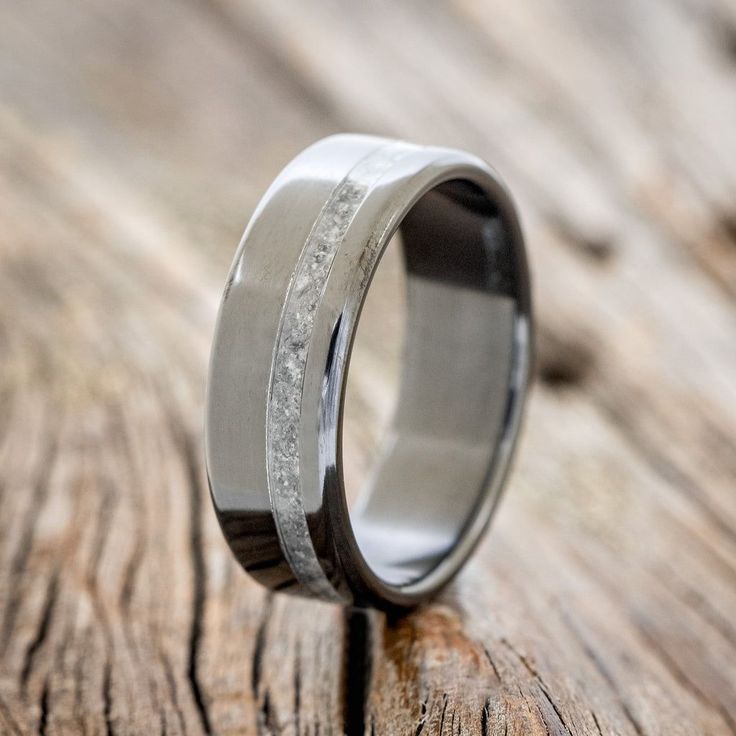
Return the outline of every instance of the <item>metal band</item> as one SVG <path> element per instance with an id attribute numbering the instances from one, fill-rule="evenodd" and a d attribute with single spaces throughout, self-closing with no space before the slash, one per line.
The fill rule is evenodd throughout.
<path id="1" fill-rule="evenodd" d="M 274 182 L 255 212 L 239 248 L 224 295 L 211 358 L 206 421 L 208 474 L 214 503 L 226 537 L 243 567 L 270 587 L 348 603 L 408 606 L 433 593 L 454 575 L 477 542 L 496 502 L 511 455 L 528 377 L 531 331 L 528 277 L 521 234 L 508 196 L 486 164 L 464 153 L 363 136 L 336 136 L 315 144 L 297 157 Z M 401 226 L 409 278 L 409 324 L 404 375 L 397 414 L 371 488 L 352 515 L 346 504 L 341 469 L 342 407 L 350 352 L 362 304 L 385 245 Z M 426 512 L 410 512 L 427 491 Z M 449 356 L 456 367 L 441 368 Z"/>

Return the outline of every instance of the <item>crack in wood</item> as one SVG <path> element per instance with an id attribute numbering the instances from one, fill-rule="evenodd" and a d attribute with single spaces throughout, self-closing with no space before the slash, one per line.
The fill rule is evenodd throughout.
<path id="1" fill-rule="evenodd" d="M 538 675 L 538 679 L 540 684 L 540 690 L 543 696 L 552 708 L 560 724 L 566 733 L 572 736 L 572 732 L 565 720 L 560 709 L 550 695 L 547 688 L 542 679 Z"/>
<path id="2" fill-rule="evenodd" d="M 595 712 L 591 710 L 591 716 L 593 720 L 597 730 L 599 734 L 599 736 L 604 736 L 604 735 L 597 717 Z"/>
<path id="3" fill-rule="evenodd" d="M 199 679 L 198 657 L 203 634 L 203 628 L 207 591 L 207 580 L 202 537 L 202 518 L 203 508 L 198 459 L 199 454 L 192 439 L 184 428 L 176 430 L 177 424 L 172 422 L 173 433 L 180 450 L 180 456 L 184 467 L 189 493 L 189 506 L 190 510 L 189 527 L 190 551 L 193 575 L 193 592 L 187 663 L 187 674 L 193 699 L 203 731 L 208 735 L 213 733 L 206 701 Z"/>
<path id="4" fill-rule="evenodd" d="M 298 641 L 296 645 L 293 683 L 294 697 L 294 705 L 293 705 L 295 721 L 295 729 L 297 734 L 301 732 L 300 725 L 301 697 L 301 670 L 302 666 L 301 653 L 301 647 Z"/>
<path id="5" fill-rule="evenodd" d="M 36 527 L 36 520 L 44 505 L 49 492 L 49 483 L 58 453 L 58 440 L 53 427 L 51 427 L 38 466 L 38 473 L 32 488 L 31 498 L 21 523 L 22 533 L 20 541 L 10 563 L 10 580 L 8 586 L 5 611 L 0 632 L 0 657 L 4 654 L 15 626 L 18 610 L 21 603 L 20 588 L 23 575 L 26 571 L 26 566 L 32 550 Z"/>
<path id="6" fill-rule="evenodd" d="M 443 703 L 442 708 L 440 715 L 438 734 L 442 734 L 443 729 L 449 700 L 449 694 L 445 692 L 442 695 L 442 699 Z"/>
<path id="7" fill-rule="evenodd" d="M 268 734 L 272 734 L 279 733 L 281 729 L 278 727 L 277 718 L 271 704 L 270 691 L 266 688 L 263 693 L 258 709 L 258 721 L 260 728 Z"/>
<path id="8" fill-rule="evenodd" d="M 112 667 L 109 658 L 105 663 L 103 672 L 102 687 L 103 713 L 103 718 L 106 736 L 114 736 L 113 720 L 112 715 L 112 704 L 113 700 L 112 689 Z"/>
<path id="9" fill-rule="evenodd" d="M 40 710 L 38 725 L 38 732 L 39 736 L 47 736 L 47 731 L 49 715 L 49 707 L 50 689 L 49 676 L 47 676 L 44 681 L 39 704 Z"/>
<path id="10" fill-rule="evenodd" d="M 428 720 L 428 698 L 424 697 L 421 701 L 420 706 L 420 718 L 415 731 L 415 736 L 419 736 L 423 733 L 425 725 Z"/>
<path id="11" fill-rule="evenodd" d="M 47 588 L 44 605 L 42 611 L 40 622 L 35 635 L 26 650 L 20 676 L 21 689 L 21 693 L 26 694 L 28 682 L 32 671 L 35 659 L 37 655 L 47 638 L 57 597 L 58 589 L 58 571 L 51 578 Z"/>
<path id="12" fill-rule="evenodd" d="M 487 646 L 482 646 L 483 651 L 487 660 L 493 671 L 495 676 L 499 683 L 503 682 L 500 674 Z"/>
<path id="13" fill-rule="evenodd" d="M 514 654 L 537 684 L 540 692 L 545 700 L 551 707 L 560 724 L 566 733 L 571 734 L 572 733 L 564 718 L 560 709 L 550 695 L 548 687 L 538 670 L 529 660 L 529 659 L 516 649 L 507 638 L 502 638 L 500 641 Z M 537 703 L 541 717 L 547 729 L 549 729 L 549 725 L 547 722 L 541 709 Z"/>
<path id="14" fill-rule="evenodd" d="M 256 702 L 260 701 L 260 686 L 262 673 L 263 659 L 266 643 L 268 626 L 273 608 L 274 596 L 270 591 L 265 594 L 263 608 L 254 640 L 254 645 L 251 666 L 251 690 Z"/>
<path id="15" fill-rule="evenodd" d="M 491 707 L 491 699 L 487 698 L 484 703 L 483 707 L 481 711 L 481 732 L 483 736 L 488 736 L 489 732 L 490 719 Z"/>
<path id="16" fill-rule="evenodd" d="M 159 658 L 162 664 L 174 711 L 177 717 L 182 734 L 186 736 L 187 730 L 183 712 L 179 700 L 178 690 L 170 660 L 163 651 L 159 651 Z"/>
<path id="17" fill-rule="evenodd" d="M 373 637 L 370 616 L 366 610 L 355 608 L 346 608 L 343 616 L 344 638 L 343 692 L 344 728 L 346 736 L 364 736 L 366 728 L 366 712 L 373 667 Z"/>

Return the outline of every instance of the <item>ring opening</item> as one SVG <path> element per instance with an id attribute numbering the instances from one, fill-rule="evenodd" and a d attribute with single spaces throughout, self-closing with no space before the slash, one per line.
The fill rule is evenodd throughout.
<path id="1" fill-rule="evenodd" d="M 513 374 L 521 359 L 517 343 L 517 321 L 525 318 L 526 280 L 513 225 L 478 185 L 458 178 L 441 184 L 420 197 L 400 225 L 407 305 L 398 394 L 393 417 L 384 434 L 364 490 L 350 511 L 351 524 L 360 552 L 373 572 L 389 586 L 406 586 L 424 577 L 448 556 L 479 513 L 491 513 L 487 494 L 495 463 L 495 451 L 510 428 L 514 390 Z"/>

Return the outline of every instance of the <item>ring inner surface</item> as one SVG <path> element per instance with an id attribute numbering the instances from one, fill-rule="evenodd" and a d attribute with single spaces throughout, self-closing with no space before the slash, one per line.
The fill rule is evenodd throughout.
<path id="1" fill-rule="evenodd" d="M 481 506 L 494 468 L 494 448 L 508 428 L 511 401 L 510 376 L 516 356 L 514 345 L 515 323 L 519 316 L 519 265 L 509 228 L 488 196 L 476 185 L 463 180 L 448 181 L 427 192 L 410 210 L 400 227 L 407 278 L 407 316 L 400 387 L 395 414 L 366 487 L 350 515 L 358 547 L 373 572 L 388 585 L 403 586 L 423 578 L 450 553 Z"/>

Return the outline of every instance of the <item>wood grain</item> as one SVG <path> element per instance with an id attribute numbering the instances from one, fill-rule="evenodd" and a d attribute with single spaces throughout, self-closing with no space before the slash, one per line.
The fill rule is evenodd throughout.
<path id="1" fill-rule="evenodd" d="M 0 572 L 0 734 L 56 734 L 720 734 L 736 734 L 736 493 L 736 8 L 730 0 L 448 2 L 440 4 L 209 0 L 188 3 L 86 0 L 73 5 L 32 0 L 6 8 L 0 26 Z M 318 137 L 341 130 L 366 131 L 467 148 L 497 165 L 519 200 L 530 246 L 540 327 L 539 372 L 515 472 L 494 528 L 466 570 L 439 600 L 398 620 L 265 594 L 231 560 L 211 511 L 202 467 L 201 418 L 207 352 L 220 290 L 240 231 L 270 179 L 293 154 Z M 354 368 L 366 426 L 354 428 L 353 445 L 367 449 L 391 380 L 384 330 L 367 329 L 364 360 Z"/>

